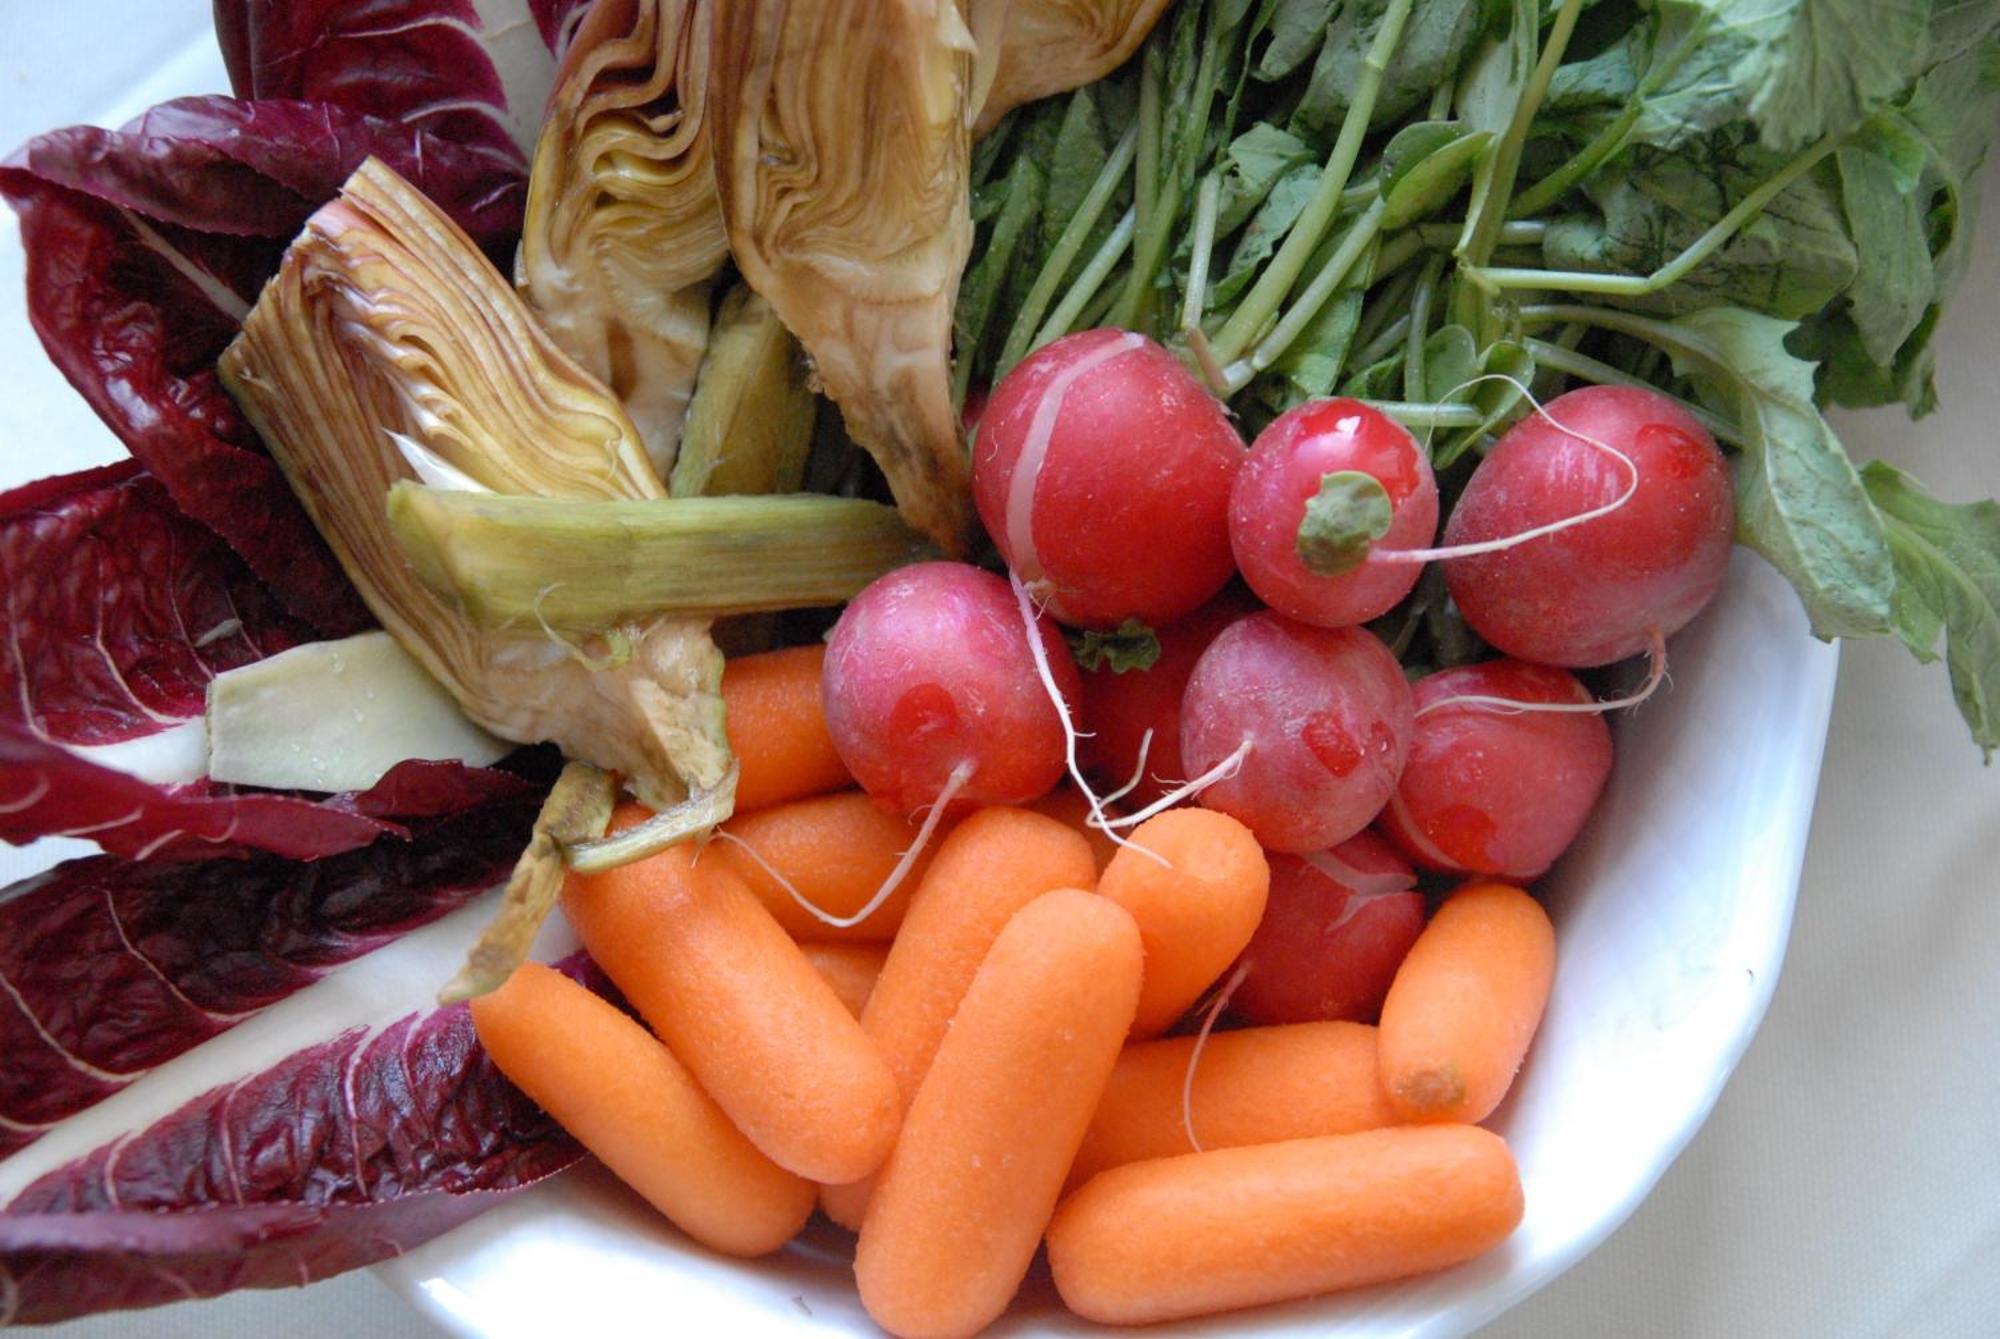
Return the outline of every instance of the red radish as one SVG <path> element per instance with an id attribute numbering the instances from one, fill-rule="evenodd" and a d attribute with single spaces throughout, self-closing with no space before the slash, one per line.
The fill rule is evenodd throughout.
<path id="1" fill-rule="evenodd" d="M 1409 865 L 1383 839 L 1365 831 L 1328 852 L 1270 856 L 1271 882 L 1265 913 L 1242 957 L 1246 974 L 1233 1002 L 1234 1013 L 1254 1024 L 1281 1024 L 1328 1020 L 1374 1023 L 1396 971 L 1425 924 L 1425 903 Z"/>
<path id="2" fill-rule="evenodd" d="M 838 755 L 866 791 L 906 814 L 945 801 L 1016 805 L 1037 798 L 1055 785 L 1066 769 L 1063 721 L 1043 686 L 1015 597 L 1005 579 L 969 565 L 933 561 L 906 567 L 879 578 L 851 601 L 831 632 L 821 685 L 826 721 Z M 1052 677 L 1065 702 L 1078 697 L 1077 673 L 1068 648 L 1046 619 L 1037 621 Z"/>
<path id="3" fill-rule="evenodd" d="M 1218 401 L 1161 346 L 1136 333 L 1100 328 L 1067 336 L 1030 355 L 1001 380 L 985 404 L 974 448 L 973 486 L 980 517 L 1008 564 L 1046 610 L 1067 624 L 1113 629 L 1129 618 L 1156 626 L 1186 616 L 1216 594 L 1233 572 L 1226 520 L 1230 487 L 1244 456 L 1243 444 Z"/>
<path id="4" fill-rule="evenodd" d="M 1475 470 L 1445 529 L 1446 548 L 1497 541 L 1623 501 L 1602 515 L 1489 552 L 1445 560 L 1447 587 L 1469 626 L 1494 647 L 1519 659 L 1567 667 L 1598 666 L 1630 657 L 1687 624 L 1719 589 L 1729 559 L 1734 521 L 1731 481 L 1723 456 L 1709 433 L 1676 402 L 1646 389 L 1593 385 L 1569 392 L 1511 428 Z"/>
<path id="5" fill-rule="evenodd" d="M 1562 670 L 1513 660 L 1495 660 L 1431 674 L 1414 685 L 1417 717 L 1409 760 L 1379 828 L 1418 864 L 1433 871 L 1492 875 L 1521 882 L 1539 877 L 1572 842 L 1600 795 L 1614 761 L 1611 734 L 1591 695 L 1574 676 Z M 1513 710 L 1500 702 L 1586 707 L 1583 711 Z"/>
<path id="6" fill-rule="evenodd" d="M 1390 610 L 1408 594 L 1422 570 L 1419 563 L 1367 563 L 1371 551 L 1424 548 L 1435 539 L 1439 509 L 1437 487 L 1429 462 L 1410 432 L 1372 407 L 1350 398 L 1310 401 L 1279 416 L 1259 435 L 1230 493 L 1230 537 L 1237 565 L 1254 592 L 1275 611 L 1304 622 L 1332 628 L 1363 623 Z"/>
<path id="7" fill-rule="evenodd" d="M 1219 633 L 1233 621 L 1257 610 L 1258 604 L 1234 585 L 1182 621 L 1156 629 L 1160 655 L 1150 667 L 1116 672 L 1108 667 L 1083 671 L 1078 717 L 1084 765 L 1091 776 L 1105 790 L 1123 786 L 1140 772 L 1141 751 L 1146 752 L 1142 780 L 1126 797 L 1126 803 L 1143 806 L 1186 777 L 1180 750 L 1180 714 L 1183 691 L 1197 660 Z"/>
<path id="8" fill-rule="evenodd" d="M 1404 765 L 1412 730 L 1413 698 L 1398 663 L 1381 641 L 1363 628 L 1317 629 L 1267 612 L 1245 617 L 1221 632 L 1195 665 L 1182 704 L 1181 747 L 1184 766 L 1210 782 L 1201 789 L 1200 802 L 1241 820 L 1268 849 L 1292 852 L 1323 850 L 1362 831 L 1388 800 Z"/>

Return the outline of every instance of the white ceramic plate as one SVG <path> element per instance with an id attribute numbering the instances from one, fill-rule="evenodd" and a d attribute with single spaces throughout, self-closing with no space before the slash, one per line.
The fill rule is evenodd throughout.
<path id="1" fill-rule="evenodd" d="M 1558 970 L 1546 1020 L 1513 1095 L 1492 1122 L 1510 1141 L 1525 1179 L 1526 1220 L 1502 1250 L 1456 1270 L 1396 1285 L 1152 1330 L 1162 1334 L 1424 1336 L 1439 1339 L 1466 1334 L 1551 1280 L 1604 1240 L 1636 1207 L 1704 1121 L 1762 1018 L 1784 954 L 1831 704 L 1836 652 L 1810 638 L 1795 595 L 1762 561 L 1739 551 L 1721 598 L 1671 645 L 1672 690 L 1618 725 L 1618 762 L 1599 813 L 1543 890 L 1559 936 Z M 687 1242 L 608 1176 L 592 1170 L 566 1175 L 379 1269 L 385 1280 L 450 1332 L 487 1339 L 542 1339 L 551 1333 L 831 1336 L 874 1333 L 853 1292 L 843 1234 L 829 1228 L 772 1260 L 745 1263 L 715 1256 Z M 1043 1276 L 1035 1276 L 996 1335 L 1080 1333 L 1094 1328 L 1064 1313 Z"/>
<path id="2" fill-rule="evenodd" d="M 1597 821 L 1545 889 L 1560 935 L 1560 966 L 1546 1023 L 1514 1096 L 1495 1121 L 1514 1146 L 1526 1182 L 1527 1216 L 1518 1234 L 1493 1256 L 1431 1279 L 1166 1329 L 1172 1334 L 1454 1336 L 1469 1332 L 1572 1266 L 1629 1215 L 1702 1123 L 1760 1021 L 1783 955 L 1831 699 L 1835 653 L 1808 638 L 1795 598 L 1769 568 L 1741 553 L 1721 600 L 1672 646 L 1673 692 L 1619 726 L 1620 761 Z M 606 1176 L 588 1169 L 559 1178 L 380 1270 L 386 1281 L 451 1332 L 502 1339 L 564 1332 L 813 1335 L 867 1333 L 835 1232 L 767 1263 L 730 1262 L 691 1247 Z M 57 55 L 14 71 L 18 94 L 0 107 L 5 146 L 45 126 L 82 120 L 112 125 L 169 96 L 224 87 L 202 0 L 162 0 L 122 26 L 116 61 L 72 38 L 92 25 L 9 10 L 0 24 L 1 47 Z M 123 453 L 42 355 L 18 309 L 19 243 L 11 227 L 0 227 L 0 276 L 11 298 L 0 333 L 8 396 L 0 404 L 0 436 L 39 445 L 10 459 L 0 485 L 110 460 Z M 425 959 L 421 981 L 450 966 L 481 907 L 399 944 L 396 959 L 355 965 L 273 1011 L 270 1030 L 346 991 L 357 1013 Z M 1087 1329 L 1059 1309 L 1044 1279 L 1034 1278 L 999 1334 Z M 86 845 L 45 843 L 25 851 L 0 847 L 0 884 L 22 876 Z"/>

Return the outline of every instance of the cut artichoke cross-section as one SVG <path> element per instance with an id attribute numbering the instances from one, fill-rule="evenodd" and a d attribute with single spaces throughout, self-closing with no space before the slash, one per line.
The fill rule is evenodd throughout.
<path id="1" fill-rule="evenodd" d="M 711 282 L 728 257 L 728 244 L 714 182 L 706 115 L 710 4 L 705 0 L 597 0 L 578 29 L 557 79 L 533 161 L 515 282 L 557 343 L 616 394 L 629 415 L 660 479 L 672 469 L 684 418 L 708 336 Z"/>
<path id="2" fill-rule="evenodd" d="M 539 625 L 481 629 L 417 578 L 392 533 L 385 502 L 394 484 L 413 476 L 404 451 L 426 452 L 452 475 L 493 493 L 587 501 L 656 500 L 665 494 L 628 417 L 603 386 L 556 347 L 510 288 L 447 217 L 383 164 L 370 160 L 307 224 L 221 361 L 221 375 L 382 625 L 454 695 L 470 718 L 506 740 L 556 742 L 570 756 L 615 772 L 664 819 L 645 839 L 625 833 L 619 853 L 662 843 L 727 817 L 735 786 L 719 691 L 722 662 L 701 619 L 654 617 L 607 627 L 586 647 Z"/>
<path id="3" fill-rule="evenodd" d="M 1009 111 L 1027 102 L 1071 90 L 1100 79 L 1125 63 L 1149 34 L 1165 8 L 1167 0 L 970 0 L 972 26 L 985 42 L 990 31 L 999 29 L 998 52 L 981 51 L 981 67 L 991 67 L 973 125 L 975 137 L 985 134 Z"/>
<path id="4" fill-rule="evenodd" d="M 968 467 L 950 387 L 951 318 L 956 288 L 971 246 L 968 171 L 974 43 L 954 0 L 731 0 L 715 7 L 707 111 L 714 140 L 716 179 L 732 252 L 746 281 L 769 302 L 807 351 L 822 389 L 840 406 L 850 433 L 879 463 L 906 518 L 952 553 L 965 550 L 971 525 Z"/>

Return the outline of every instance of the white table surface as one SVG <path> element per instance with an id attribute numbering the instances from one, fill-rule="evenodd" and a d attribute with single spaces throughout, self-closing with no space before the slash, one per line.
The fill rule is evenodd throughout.
<path id="1" fill-rule="evenodd" d="M 1785 970 L 1763 1029 L 1707 1125 L 1632 1221 L 1578 1268 L 1483 1332 L 1492 1339 L 1543 1336 L 2000 1335 L 2000 771 L 1983 768 L 1954 711 L 1940 667 L 1917 667 L 1898 646 L 1876 643 L 1846 649 L 1801 898 Z M 0 152 L 40 129 L 87 120 L 111 125 L 159 99 L 222 88 L 221 64 L 205 41 L 206 0 L 7 0 L 0 4 Z M 1953 498 L 2000 495 L 2000 173 L 1986 189 L 1988 233 L 1961 300 L 1940 330 L 1940 387 L 1953 427 L 1908 424 L 1893 410 L 1845 419 L 1840 431 L 1856 458 L 1889 457 Z M 253 1293 L 70 1324 L 76 1339 L 364 1335 L 384 1339 L 435 1333 L 365 1271 L 297 1292 Z M 113 458 L 121 451 L 41 356 L 21 310 L 19 240 L 9 216 L 0 227 L 0 359 L 9 393 L 0 400 L 0 486 Z"/>

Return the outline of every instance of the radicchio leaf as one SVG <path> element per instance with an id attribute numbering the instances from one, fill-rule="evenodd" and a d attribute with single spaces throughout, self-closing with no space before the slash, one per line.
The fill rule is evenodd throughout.
<path id="1" fill-rule="evenodd" d="M 405 1016 L 374 1034 L 360 1027 L 298 1052 L 251 1078 L 211 1090 L 165 1118 L 37 1178 L 0 1213 L 0 1323 L 48 1323 L 105 1310 L 148 1306 L 242 1288 L 297 1285 L 398 1254 L 474 1216 L 501 1198 L 577 1162 L 582 1149 L 500 1074 L 479 1046 L 465 1006 Z"/>
<path id="2" fill-rule="evenodd" d="M 40 481 L 0 496 L 0 613 L 4 613 L 6 654 L 0 656 L 0 717 L 47 741 L 99 746 L 140 737 L 203 713 L 206 685 L 214 676 L 307 640 L 311 631 L 288 616 L 225 543 L 175 509 L 161 485 L 132 460 L 98 469 Z"/>
<path id="3" fill-rule="evenodd" d="M 366 628 L 368 615 L 282 477 L 215 378 L 214 363 L 303 220 L 370 154 L 403 171 L 495 254 L 510 250 L 525 191 L 519 166 L 388 121 L 323 105 L 200 97 L 164 103 L 117 132 L 81 126 L 38 136 L 0 165 L 0 192 L 21 216 L 30 317 L 52 360 L 186 514 L 223 536 L 289 610 L 328 636 Z"/>
<path id="4" fill-rule="evenodd" d="M 97 857 L 65 863 L 0 895 L 0 1158 L 31 1142 L 52 1124 L 80 1112 L 143 1074 L 409 929 L 433 921 L 504 879 L 534 820 L 536 805 L 531 792 L 430 825 L 409 842 L 384 842 L 308 865 L 265 855 L 239 862 L 161 863 Z"/>
<path id="5" fill-rule="evenodd" d="M 383 837 L 409 838 L 409 829 L 390 818 L 432 816 L 531 789 L 511 773 L 450 762 L 409 761 L 396 766 L 368 791 L 315 799 L 296 794 L 225 786 L 206 781 L 174 786 L 156 785 L 91 761 L 8 722 L 0 721 L 0 840 L 19 845 L 44 836 L 87 837 L 112 854 L 140 861 L 174 861 L 240 858 L 262 851 L 296 860 L 315 860 L 365 846 Z M 415 805 L 415 814 L 395 812 L 405 803 Z"/>
<path id="6" fill-rule="evenodd" d="M 215 0 L 215 27 L 233 89 L 240 97 L 307 99 L 392 118 L 460 144 L 477 146 L 524 168 L 537 134 L 559 52 L 589 0 Z"/>

